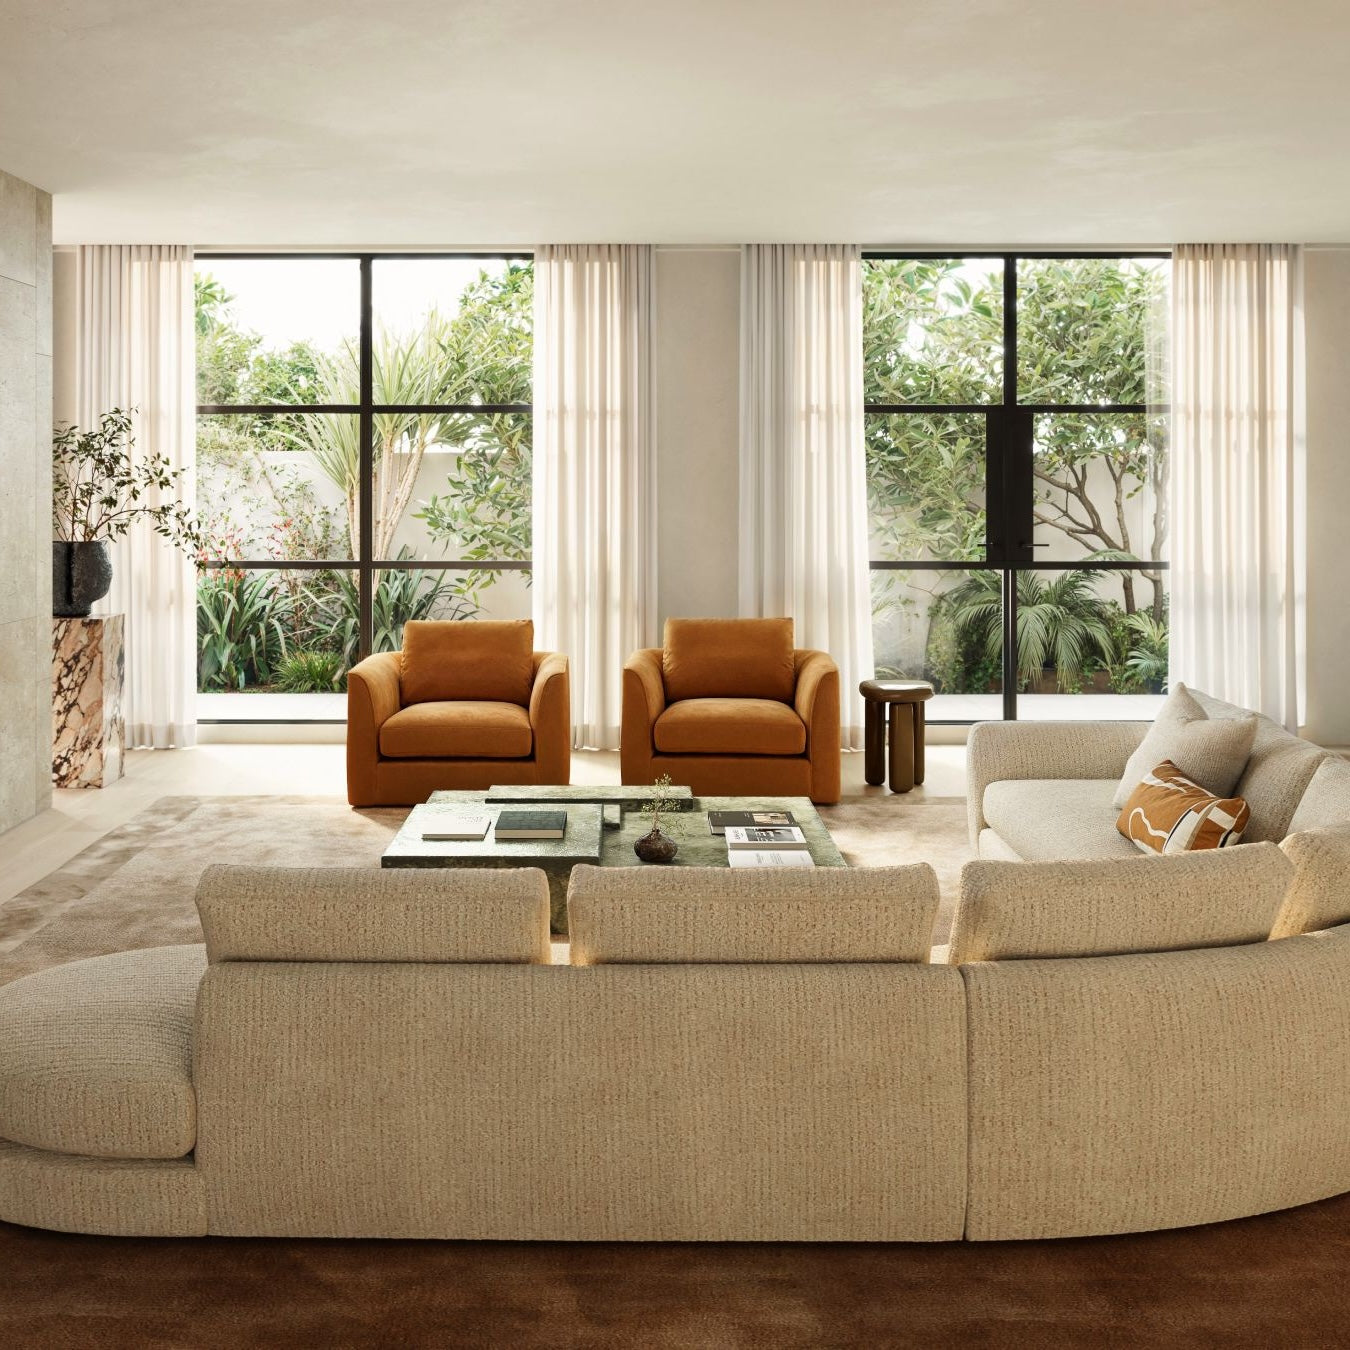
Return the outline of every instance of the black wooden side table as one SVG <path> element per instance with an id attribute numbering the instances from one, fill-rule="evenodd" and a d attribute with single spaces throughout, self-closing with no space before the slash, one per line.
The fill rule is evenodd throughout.
<path id="1" fill-rule="evenodd" d="M 933 687 L 924 681 L 866 680 L 860 684 L 859 691 L 865 701 L 865 779 L 870 786 L 882 784 L 884 752 L 887 740 L 885 710 L 889 705 L 889 787 L 892 792 L 904 793 L 925 780 L 925 719 L 924 704 L 933 694 Z"/>

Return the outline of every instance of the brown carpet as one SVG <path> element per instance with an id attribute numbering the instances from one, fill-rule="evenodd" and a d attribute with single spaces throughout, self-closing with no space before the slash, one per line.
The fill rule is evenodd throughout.
<path id="1" fill-rule="evenodd" d="M 1350 1196 L 1291 1211 L 1198 1229 L 1114 1238 L 1007 1244 L 827 1245 L 527 1244 L 250 1240 L 129 1240 L 62 1235 L 0 1224 L 0 1347 L 185 1347 L 556 1347 L 729 1348 L 852 1347 L 1335 1347 L 1350 1343 Z M 403 811 L 353 812 L 327 798 L 170 798 L 0 908 L 0 983 L 34 969 L 98 952 L 198 939 L 191 894 L 201 867 L 217 858 L 315 865 L 374 865 Z M 953 802 L 919 805 L 869 798 L 830 809 L 829 827 L 855 866 L 927 858 L 944 881 L 944 920 L 965 848 L 963 808 Z"/>
<path id="2" fill-rule="evenodd" d="M 0 1224 L 0 1344 L 13 1347 L 194 1348 L 372 1347 L 639 1347 L 643 1350 L 789 1350 L 796 1347 L 1131 1347 L 1303 1348 L 1345 1346 L 1350 1338 L 1350 1197 L 1283 1213 L 1193 1230 L 1115 1238 L 1007 1244 L 841 1245 L 528 1244 L 250 1240 L 134 1240 L 64 1236 Z"/>

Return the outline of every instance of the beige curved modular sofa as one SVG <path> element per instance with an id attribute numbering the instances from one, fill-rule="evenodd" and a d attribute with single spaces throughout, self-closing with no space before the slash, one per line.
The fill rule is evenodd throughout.
<path id="1" fill-rule="evenodd" d="M 1111 802 L 1132 753 L 1141 745 L 1151 723 L 1101 722 L 1011 722 L 979 724 L 972 728 L 968 746 L 967 798 L 972 846 L 981 858 L 1039 861 L 1140 856 L 1135 845 L 1115 828 L 1119 811 Z M 1250 806 L 1251 814 L 1244 841 L 1279 841 L 1292 833 L 1350 822 L 1350 763 L 1293 735 L 1265 716 L 1258 716 L 1253 750 L 1233 792 Z M 1250 717 L 1243 709 L 1191 689 L 1208 718 Z"/>
<path id="2" fill-rule="evenodd" d="M 938 887 L 931 868 L 917 867 L 779 875 L 710 870 L 577 869 L 570 899 L 573 965 L 549 966 L 549 892 L 542 873 L 211 869 L 197 894 L 207 944 L 122 953 L 56 967 L 0 988 L 0 1220 L 82 1233 L 589 1240 L 955 1240 L 1113 1233 L 1199 1224 L 1300 1204 L 1350 1190 L 1350 928 L 1223 948 L 1081 958 L 927 964 Z M 1289 865 L 1267 844 L 1267 869 L 1283 889 Z"/>

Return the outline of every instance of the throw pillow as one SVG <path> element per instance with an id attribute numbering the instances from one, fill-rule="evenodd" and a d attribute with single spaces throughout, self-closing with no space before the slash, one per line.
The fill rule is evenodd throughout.
<path id="1" fill-rule="evenodd" d="M 1246 765 L 1257 731 L 1256 714 L 1230 718 L 1210 718 L 1183 683 L 1177 685 L 1136 751 L 1130 757 L 1112 803 L 1118 811 L 1123 808 L 1136 787 L 1154 767 L 1169 759 L 1182 773 L 1220 797 L 1230 797 Z"/>
<path id="2" fill-rule="evenodd" d="M 1117 830 L 1145 852 L 1182 853 L 1223 847 L 1241 842 L 1251 812 L 1242 798 L 1219 798 L 1188 778 L 1170 761 L 1165 761 L 1146 776 L 1130 796 L 1117 822 Z"/>
<path id="3" fill-rule="evenodd" d="M 1055 958 L 1165 951 L 1258 942 L 1267 939 L 1295 868 L 1274 843 L 1259 843 L 1237 849 L 1071 862 L 978 861 L 964 866 L 949 958 L 951 964 L 1014 958 Z"/>

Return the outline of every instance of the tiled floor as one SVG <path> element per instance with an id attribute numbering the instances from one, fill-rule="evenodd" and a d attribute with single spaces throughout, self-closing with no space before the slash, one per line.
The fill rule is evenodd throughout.
<path id="1" fill-rule="evenodd" d="M 124 779 L 106 789 L 56 791 L 51 809 L 0 837 L 0 904 L 62 865 L 106 833 L 141 813 L 160 797 L 183 795 L 294 794 L 345 795 L 345 747 L 340 744 L 229 744 L 204 744 L 188 750 L 131 752 Z M 905 800 L 964 795 L 964 745 L 929 745 L 927 755 L 927 782 Z M 618 754 L 613 752 L 574 752 L 572 778 L 577 783 L 618 782 Z M 844 794 L 886 795 L 887 788 L 868 788 L 863 781 L 863 755 L 855 753 L 843 756 Z"/>

